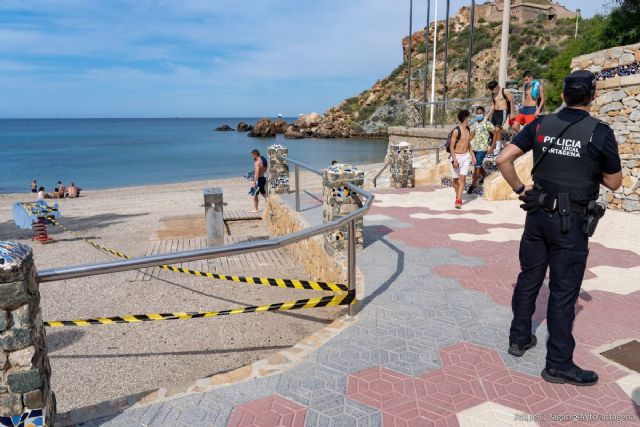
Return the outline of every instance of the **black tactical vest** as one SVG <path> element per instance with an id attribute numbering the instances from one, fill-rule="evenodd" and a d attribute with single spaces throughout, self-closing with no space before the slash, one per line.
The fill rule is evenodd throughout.
<path id="1" fill-rule="evenodd" d="M 602 176 L 600 165 L 590 157 L 588 147 L 599 120 L 587 116 L 566 130 L 559 141 L 557 137 L 573 121 L 566 121 L 559 118 L 557 114 L 552 114 L 543 118 L 536 132 L 536 137 L 533 150 L 534 165 L 545 151 L 549 150 L 534 173 L 534 182 L 542 187 L 544 191 L 551 194 L 569 193 L 571 202 L 584 203 L 598 198 L 599 186 Z"/>

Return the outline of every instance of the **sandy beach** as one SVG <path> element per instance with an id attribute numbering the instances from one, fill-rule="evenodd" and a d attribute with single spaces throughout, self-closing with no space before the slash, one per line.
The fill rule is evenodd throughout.
<path id="1" fill-rule="evenodd" d="M 264 313 L 185 321 L 156 322 L 83 328 L 48 329 L 47 338 L 59 411 L 64 412 L 124 396 L 199 378 L 240 367 L 292 345 L 326 325 L 342 311 L 338 308 L 324 308 L 315 310 L 280 313 Z M 217 310 L 320 296 L 317 292 L 244 285 L 170 273 L 157 274 L 149 281 L 136 281 L 135 271 L 41 284 L 43 319 L 48 320 L 64 320 L 101 316 L 174 311 Z M 242 178 L 229 179 L 86 191 L 77 199 L 50 200 L 59 203 L 63 224 L 83 236 L 132 256 L 144 256 L 153 241 L 159 242 L 157 231 L 166 226 L 167 218 L 204 216 L 202 189 L 209 187 L 223 187 L 226 209 L 251 209 L 251 199 L 247 194 L 249 183 Z M 0 240 L 18 241 L 32 246 L 38 270 L 63 266 L 101 262 L 112 259 L 71 234 L 52 225 L 47 228 L 55 243 L 43 245 L 32 241 L 33 230 L 19 230 L 13 222 L 11 208 L 16 201 L 32 201 L 32 193 L 0 195 Z M 309 277 L 296 265 L 275 266 L 267 262 L 262 265 L 233 264 L 241 271 L 226 271 L 221 273 L 267 276 L 281 274 L 294 274 L 303 279 L 323 279 Z M 260 220 L 232 223 L 230 230 L 235 239 L 268 237 Z M 313 193 L 321 192 L 321 178 L 309 173 L 301 173 L 302 188 Z M 381 164 L 363 165 L 369 180 Z M 171 251 L 185 249 L 177 238 L 166 247 Z M 286 264 L 286 252 L 279 258 Z"/>

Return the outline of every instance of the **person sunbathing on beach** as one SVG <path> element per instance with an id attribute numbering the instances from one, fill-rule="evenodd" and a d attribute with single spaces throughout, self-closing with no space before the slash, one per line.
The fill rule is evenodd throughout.
<path id="1" fill-rule="evenodd" d="M 37 195 L 37 199 L 39 200 L 43 200 L 52 198 L 52 195 L 46 192 L 44 187 L 39 187 Z"/>
<path id="2" fill-rule="evenodd" d="M 259 212 L 258 208 L 259 202 L 259 195 L 261 194 L 266 200 L 266 179 L 264 175 L 266 171 L 267 163 L 266 159 L 262 156 L 261 156 L 259 151 L 254 149 L 251 153 L 254 163 L 253 192 L 253 201 L 254 209 L 249 212 L 255 213 Z"/>
<path id="3" fill-rule="evenodd" d="M 65 197 L 66 189 L 62 181 L 58 181 L 58 186 L 56 190 L 56 197 L 59 198 L 63 198 Z"/>
<path id="4" fill-rule="evenodd" d="M 76 186 L 75 185 L 72 181 L 67 189 L 67 197 L 70 198 L 76 198 L 80 196 L 80 193 L 81 189 Z"/>

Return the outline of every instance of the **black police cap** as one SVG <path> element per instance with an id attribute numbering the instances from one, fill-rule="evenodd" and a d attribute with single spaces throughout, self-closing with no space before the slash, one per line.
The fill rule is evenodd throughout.
<path id="1" fill-rule="evenodd" d="M 590 91 L 595 91 L 596 87 L 596 79 L 595 75 L 591 72 L 586 70 L 579 70 L 573 72 L 568 76 L 564 80 L 564 88 L 573 87 L 583 87 Z"/>

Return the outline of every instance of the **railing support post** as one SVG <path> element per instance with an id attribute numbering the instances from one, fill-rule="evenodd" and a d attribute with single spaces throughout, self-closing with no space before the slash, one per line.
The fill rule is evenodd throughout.
<path id="1" fill-rule="evenodd" d="M 299 167 L 296 163 L 295 168 L 295 204 L 296 212 L 300 212 L 300 176 Z"/>
<path id="2" fill-rule="evenodd" d="M 39 288 L 31 248 L 20 243 L 8 242 L 0 242 L 0 330 L 1 334 L 0 343 L 0 415 L 20 418 L 24 416 L 22 425 L 53 426 L 56 408 L 54 395 L 50 386 L 51 368 L 49 362 L 46 343 L 46 335 L 41 313 Z"/>
<path id="3" fill-rule="evenodd" d="M 388 160 L 389 158 L 391 177 L 390 184 L 392 188 L 403 188 L 412 187 L 414 181 L 413 158 L 413 147 L 410 143 L 404 142 L 393 143 L 389 143 Z"/>
<path id="4" fill-rule="evenodd" d="M 208 188 L 204 190 L 204 199 L 205 215 L 207 235 L 207 247 L 221 246 L 224 245 L 224 230 L 223 197 L 223 189 L 220 187 L 216 187 L 212 188 Z"/>
<path id="5" fill-rule="evenodd" d="M 354 220 L 349 221 L 348 236 L 348 288 L 350 292 L 356 292 L 356 249 L 357 245 L 356 228 L 356 221 Z M 358 303 L 357 299 L 353 304 L 349 305 L 348 315 L 352 317 L 358 314 Z"/>

